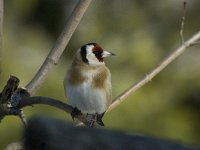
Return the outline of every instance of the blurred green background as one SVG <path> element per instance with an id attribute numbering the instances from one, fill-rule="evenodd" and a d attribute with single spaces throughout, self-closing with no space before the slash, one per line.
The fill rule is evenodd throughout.
<path id="1" fill-rule="evenodd" d="M 73 36 L 62 57 L 45 82 L 42 87 L 35 95 L 48 96 L 66 102 L 63 87 L 63 80 L 66 69 L 71 61 L 76 50 L 85 43 L 92 42 L 97 42 L 104 48 L 117 54 L 117 56 L 106 60 L 107 65 L 110 69 L 112 73 L 113 93 L 113 97 L 117 96 L 132 84 L 138 81 L 142 78 L 163 60 L 174 49 L 180 45 L 180 38 L 179 34 L 182 14 L 183 10 L 183 0 L 155 0 L 151 1 L 139 0 L 94 0 L 87 11 Z M 119 130 L 130 133 L 139 133 L 170 140 L 188 145 L 200 145 L 200 50 L 200 46 L 197 45 L 192 47 L 172 63 L 149 83 L 134 93 L 125 101 L 119 106 L 104 116 L 104 120 L 106 128 Z M 4 43 L 2 67 L 2 72 L 0 75 L 0 88 L 2 89 L 10 75 L 15 75 L 21 80 L 20 85 L 25 86 L 32 78 L 40 67 L 63 28 L 65 23 L 77 1 L 53 0 L 10 0 L 5 2 L 4 35 Z M 19 118 L 12 116 L 8 116 L 3 119 L 0 125 L 0 149 L 13 142 L 21 140 L 22 137 L 23 125 Z M 187 0 L 187 8 L 184 35 L 185 39 L 187 39 L 200 29 L 200 0 Z M 27 107 L 23 109 L 27 118 L 29 118 L 34 115 L 40 115 L 58 118 L 72 122 L 71 116 L 62 111 L 49 106 L 39 105 L 32 107 Z"/>

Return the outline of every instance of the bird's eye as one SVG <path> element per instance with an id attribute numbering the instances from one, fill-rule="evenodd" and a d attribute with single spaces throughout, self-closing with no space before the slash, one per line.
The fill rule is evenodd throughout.
<path id="1" fill-rule="evenodd" d="M 97 58 L 101 57 L 102 53 L 102 51 L 93 51 L 93 52 Z"/>

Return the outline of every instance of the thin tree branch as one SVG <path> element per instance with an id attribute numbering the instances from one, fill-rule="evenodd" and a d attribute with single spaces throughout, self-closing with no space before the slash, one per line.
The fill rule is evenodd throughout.
<path id="1" fill-rule="evenodd" d="M 76 6 L 72 13 L 63 30 L 52 49 L 51 50 L 48 55 L 46 59 L 34 77 L 28 84 L 26 87 L 30 94 L 33 94 L 42 84 L 47 77 L 48 74 L 53 67 L 58 61 L 63 52 L 71 37 L 79 23 L 82 17 L 92 0 L 79 0 L 79 1 Z"/>
<path id="2" fill-rule="evenodd" d="M 67 104 L 55 99 L 47 97 L 35 96 L 37 97 L 30 97 L 30 95 L 26 89 L 22 88 L 18 88 L 18 87 L 20 80 L 16 77 L 11 75 L 7 82 L 2 91 L 0 94 L 0 121 L 7 115 L 15 115 L 19 116 L 26 128 L 27 124 L 27 122 L 25 117 L 21 108 L 26 107 L 24 106 L 29 106 L 37 104 L 44 104 L 49 105 L 62 110 L 70 114 L 72 113 L 73 109 L 73 107 Z M 91 125 L 90 124 L 89 120 L 85 116 L 81 114 L 77 114 L 75 117 L 82 122 L 87 126 Z"/>
<path id="3" fill-rule="evenodd" d="M 73 109 L 73 107 L 67 104 L 62 102 L 59 100 L 53 99 L 53 98 L 38 96 L 34 96 L 36 97 L 32 97 L 26 98 L 21 100 L 19 106 L 18 104 L 18 108 L 22 108 L 24 107 L 33 105 L 38 104 L 44 104 L 57 108 L 66 112 L 70 114 L 71 114 L 71 113 Z M 84 115 L 78 115 L 76 116 L 75 116 L 78 120 L 82 122 L 87 126 L 89 126 L 90 122 L 88 121 Z"/>
<path id="4" fill-rule="evenodd" d="M 63 110 L 68 113 L 72 113 L 71 112 L 73 109 L 73 107 L 64 103 L 59 100 L 54 99 L 52 98 L 40 96 L 33 96 L 35 97 L 31 97 L 23 99 L 22 99 L 19 105 L 17 106 L 20 108 L 22 108 L 26 106 L 31 106 L 37 104 L 44 104 L 55 107 L 59 109 Z"/>
<path id="5" fill-rule="evenodd" d="M 27 121 L 24 113 L 23 110 L 21 110 L 18 116 L 19 116 L 25 127 L 27 127 L 28 123 L 27 125 Z"/>
<path id="6" fill-rule="evenodd" d="M 200 31 L 194 35 L 187 41 L 185 42 L 179 47 L 175 50 L 167 57 L 154 69 L 147 75 L 141 80 L 140 81 L 136 83 L 131 86 L 117 97 L 113 100 L 113 103 L 112 103 L 107 111 L 107 112 L 111 110 L 116 107 L 122 102 L 131 94 L 137 90 L 150 81 L 159 73 L 171 63 L 172 63 L 174 59 L 175 59 L 183 53 L 187 48 L 192 46 L 194 44 L 200 40 Z"/>
<path id="7" fill-rule="evenodd" d="M 4 0 L 0 0 L 0 74 L 2 70 L 2 56 L 3 42 L 3 26 L 4 12 Z"/>
<path id="8" fill-rule="evenodd" d="M 183 45 L 185 41 L 184 38 L 184 34 L 183 36 L 185 22 L 186 8 L 187 2 L 184 1 L 183 6 L 183 13 L 181 21 L 181 29 L 180 32 L 181 42 Z"/>

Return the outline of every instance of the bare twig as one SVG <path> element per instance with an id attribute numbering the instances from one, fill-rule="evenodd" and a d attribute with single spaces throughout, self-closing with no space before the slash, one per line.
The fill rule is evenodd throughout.
<path id="1" fill-rule="evenodd" d="M 40 96 L 33 96 L 35 97 L 31 97 L 23 99 L 22 99 L 19 105 L 17 106 L 20 108 L 22 108 L 26 106 L 31 106 L 37 104 L 44 104 L 52 106 L 65 111 L 68 113 L 72 113 L 71 112 L 73 109 L 73 107 L 62 102 L 58 100 L 52 98 Z"/>
<path id="2" fill-rule="evenodd" d="M 117 106 L 127 98 L 127 97 L 138 89 L 140 88 L 148 82 L 152 80 L 155 76 L 170 64 L 175 59 L 183 53 L 187 48 L 191 46 L 195 43 L 200 40 L 200 31 L 199 31 L 188 40 L 189 41 L 184 42 L 184 44 L 179 47 L 174 51 L 167 57 L 154 69 L 147 75 L 141 80 L 135 84 L 134 84 L 131 86 L 121 94 L 117 97 L 114 99 L 113 103 L 112 103 L 107 111 L 107 112 L 111 110 Z"/>
<path id="3" fill-rule="evenodd" d="M 49 105 L 56 108 L 60 109 L 70 114 L 71 114 L 71 113 L 73 109 L 73 107 L 69 105 L 58 100 L 52 98 L 39 96 L 34 96 L 36 97 L 32 97 L 26 98 L 21 100 L 20 104 L 17 106 L 20 108 L 37 104 L 44 104 Z M 82 122 L 86 125 L 87 125 L 88 127 L 89 123 L 85 116 L 83 115 L 77 115 L 79 116 L 75 116 L 78 120 Z"/>
<path id="4" fill-rule="evenodd" d="M 21 110 L 18 116 L 19 116 L 25 127 L 27 127 L 28 124 L 25 116 L 24 112 Z"/>
<path id="5" fill-rule="evenodd" d="M 7 83 L 0 94 L 0 121 L 2 120 L 4 116 L 9 115 L 15 115 L 19 116 L 26 128 L 27 124 L 27 122 L 22 110 L 20 109 L 24 107 L 37 104 L 44 104 L 52 106 L 62 110 L 70 114 L 73 110 L 73 107 L 62 102 L 58 100 L 51 98 L 38 96 L 36 97 L 30 97 L 30 95 L 25 88 L 18 88 L 19 83 L 20 81 L 17 77 L 13 76 L 10 76 L 10 77 L 7 82 Z M 75 117 L 86 125 L 88 126 L 90 124 L 86 117 L 84 115 L 80 114 L 79 114 L 75 116 Z"/>
<path id="6" fill-rule="evenodd" d="M 181 21 L 181 27 L 180 32 L 181 42 L 183 45 L 185 41 L 184 38 L 184 34 L 183 36 L 185 22 L 186 8 L 187 2 L 184 1 L 183 6 L 183 15 Z"/>
<path id="7" fill-rule="evenodd" d="M 0 74 L 2 70 L 2 56 L 3 42 L 3 26 L 4 12 L 4 0 L 0 0 Z"/>
<path id="8" fill-rule="evenodd" d="M 193 43 L 192 42 L 191 46 L 195 46 L 200 44 L 200 41 L 197 41 Z"/>
<path id="9" fill-rule="evenodd" d="M 23 108 L 27 106 L 31 106 L 37 104 L 43 104 L 51 106 L 57 108 L 66 112 L 70 114 L 72 113 L 73 107 L 69 105 L 58 100 L 52 98 L 39 96 L 34 96 L 36 97 L 31 97 L 23 99 L 22 98 L 16 109 L 14 108 L 9 108 L 6 104 L 0 105 L 0 121 L 4 116 L 11 115 L 18 115 L 21 119 L 24 125 L 27 126 L 27 122 L 23 114 L 19 114 L 21 113 L 21 108 Z M 82 122 L 86 125 L 89 126 L 90 123 L 89 122 L 85 116 L 80 114 L 80 115 L 75 116 L 78 120 Z"/>
<path id="10" fill-rule="evenodd" d="M 37 73 L 34 77 L 26 87 L 29 92 L 29 93 L 33 94 L 41 85 L 47 77 L 47 76 L 49 72 L 58 61 L 65 48 L 69 41 L 71 37 L 79 23 L 84 13 L 88 7 L 92 0 L 79 0 L 79 1 L 76 6 L 71 15 L 57 41 L 51 50 L 46 59 L 40 68 Z"/>

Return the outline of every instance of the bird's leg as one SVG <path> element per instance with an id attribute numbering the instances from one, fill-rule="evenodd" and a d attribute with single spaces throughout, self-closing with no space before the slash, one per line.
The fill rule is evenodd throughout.
<path id="1" fill-rule="evenodd" d="M 79 115 L 82 115 L 81 111 L 76 107 L 74 107 L 71 113 L 71 114 L 73 121 L 75 117 Z"/>
<path id="2" fill-rule="evenodd" d="M 95 123 L 97 119 L 97 114 L 87 114 L 87 116 L 86 117 L 89 122 L 89 127 L 94 127 Z"/>
<path id="3" fill-rule="evenodd" d="M 89 120 L 90 125 L 88 126 L 93 127 L 94 127 L 95 122 L 101 126 L 104 126 L 104 124 L 102 120 L 102 118 L 104 115 L 104 113 L 100 114 L 94 113 L 96 114 L 87 114 L 87 117 L 86 115 L 88 122 Z"/>
<path id="4" fill-rule="evenodd" d="M 104 126 L 104 124 L 102 120 L 103 115 L 104 117 L 105 112 L 101 114 L 97 114 L 96 121 L 100 126 Z"/>

